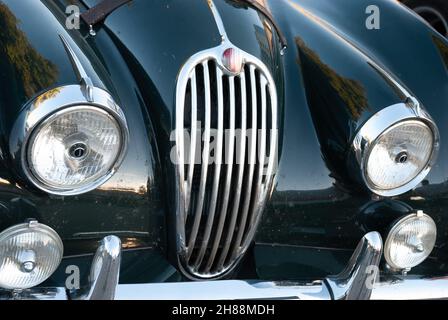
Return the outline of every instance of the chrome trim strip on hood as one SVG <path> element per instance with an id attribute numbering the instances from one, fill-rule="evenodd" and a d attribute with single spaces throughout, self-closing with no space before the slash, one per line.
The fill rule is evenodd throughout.
<path id="1" fill-rule="evenodd" d="M 277 33 L 280 39 L 280 42 L 282 46 L 282 53 L 287 47 L 287 40 L 278 24 L 276 23 L 275 19 L 266 7 L 254 0 L 240 0 L 245 3 L 249 6 L 262 13 L 269 21 L 273 26 Z M 220 15 L 213 1 L 214 0 L 207 0 L 207 2 L 213 15 L 217 25 L 219 31 L 224 42 L 227 38 L 228 39 L 224 24 Z"/>

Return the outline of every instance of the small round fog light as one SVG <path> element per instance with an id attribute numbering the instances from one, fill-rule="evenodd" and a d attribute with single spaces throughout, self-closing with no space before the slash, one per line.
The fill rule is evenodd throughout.
<path id="1" fill-rule="evenodd" d="M 63 245 L 61 239 L 55 231 L 46 225 L 39 224 L 36 220 L 31 222 L 18 225 L 11 227 L 0 233 L 0 288 L 9 289 L 27 289 L 38 285 L 48 279 L 54 272 L 59 265 L 61 261 L 63 253 Z"/>
<path id="2" fill-rule="evenodd" d="M 384 252 L 385 258 L 388 264 L 391 268 L 401 270 L 410 269 L 420 264 L 429 256 L 435 245 L 437 232 L 437 228 L 433 219 L 421 211 L 417 213 L 405 216 L 393 225 L 386 240 Z"/>

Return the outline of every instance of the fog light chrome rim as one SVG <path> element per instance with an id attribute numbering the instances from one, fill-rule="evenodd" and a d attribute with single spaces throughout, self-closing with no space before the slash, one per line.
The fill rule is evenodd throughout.
<path id="1" fill-rule="evenodd" d="M 422 211 L 417 212 L 403 217 L 393 224 L 387 237 L 384 248 L 384 257 L 389 267 L 394 270 L 409 270 L 425 261 L 431 253 L 435 245 L 437 233 L 437 228 L 433 219 Z M 398 250 L 395 242 L 402 240 L 403 236 L 406 236 L 406 241 L 402 241 L 402 247 L 413 251 L 412 252 L 407 255 L 416 254 L 416 259 L 407 259 L 408 263 L 398 262 L 394 250 Z M 426 234 L 421 231 L 425 229 L 420 229 L 420 234 L 417 234 L 415 223 L 426 224 Z M 414 230 L 409 226 L 414 222 Z M 406 233 L 406 228 L 411 229 Z"/>
<path id="2" fill-rule="evenodd" d="M 50 227 L 33 220 L 32 221 L 14 226 L 7 229 L 0 233 L 0 288 L 9 289 L 27 289 L 39 285 L 50 277 L 58 267 L 62 259 L 63 253 L 63 244 L 58 234 Z"/>

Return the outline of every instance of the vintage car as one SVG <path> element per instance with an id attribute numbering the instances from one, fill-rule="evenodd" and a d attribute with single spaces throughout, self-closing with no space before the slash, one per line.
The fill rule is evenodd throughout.
<path id="1" fill-rule="evenodd" d="M 7 299 L 323 299 L 435 299 L 448 297 L 448 79 L 448 41 L 399 1 L 367 0 L 0 0 L 0 299 Z"/>

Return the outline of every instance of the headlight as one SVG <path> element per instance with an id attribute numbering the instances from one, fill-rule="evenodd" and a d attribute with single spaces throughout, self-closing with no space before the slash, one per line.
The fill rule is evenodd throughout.
<path id="1" fill-rule="evenodd" d="M 81 188 L 106 175 L 113 166 L 121 151 L 123 142 L 119 125 L 115 119 L 104 110 L 94 107 L 80 106 L 65 109 L 51 116 L 37 127 L 28 144 L 28 163 L 32 173 L 43 185 L 55 190 L 71 190 Z"/>
<path id="2" fill-rule="evenodd" d="M 382 190 L 390 190 L 398 188 L 404 185 L 416 177 L 426 166 L 432 153 L 434 142 L 434 138 L 431 130 L 425 123 L 417 121 L 405 121 L 395 125 L 384 132 L 380 136 L 372 145 L 371 150 L 366 160 L 366 176 L 373 187 Z"/>
<path id="3" fill-rule="evenodd" d="M 394 224 L 390 231 L 385 244 L 384 254 L 388 265 L 394 269 L 410 269 L 420 264 L 429 256 L 435 245 L 437 232 L 435 223 L 432 218 L 420 211 L 419 213 L 406 216 Z"/>
<path id="4" fill-rule="evenodd" d="M 122 160 L 126 149 L 128 134 L 128 130 L 126 120 L 121 110 L 108 93 L 98 88 L 92 88 L 92 95 L 95 99 L 89 102 L 84 96 L 83 88 L 75 85 L 51 90 L 39 97 L 29 106 L 29 110 L 25 117 L 25 125 L 19 120 L 15 127 L 19 130 L 24 127 L 23 142 L 18 142 L 11 147 L 21 150 L 22 168 L 26 175 L 33 184 L 42 190 L 52 194 L 63 195 L 72 195 L 84 193 L 94 189 L 102 184 L 114 174 Z"/>
<path id="5" fill-rule="evenodd" d="M 55 231 L 48 226 L 37 223 L 36 220 L 31 222 L 14 226 L 0 233 L 0 288 L 9 289 L 27 289 L 38 285 L 49 278 L 60 264 L 63 253 L 63 247 L 61 239 Z"/>
<path id="6" fill-rule="evenodd" d="M 384 196 L 392 196 L 404 193 L 415 187 L 425 178 L 436 158 L 439 141 L 438 130 L 431 118 L 420 109 L 416 111 L 406 104 L 398 104 L 381 111 L 370 119 L 361 129 L 355 139 L 354 146 L 363 180 L 368 188 L 375 193 Z"/>

